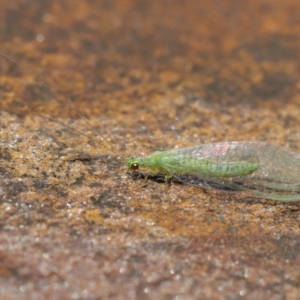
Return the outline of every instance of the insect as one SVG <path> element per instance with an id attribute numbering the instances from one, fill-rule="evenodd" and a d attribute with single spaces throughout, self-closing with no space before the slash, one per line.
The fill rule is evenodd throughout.
<path id="1" fill-rule="evenodd" d="M 206 189 L 213 189 L 228 192 L 244 192 L 253 197 L 270 199 L 285 202 L 300 201 L 300 184 L 299 180 L 300 160 L 300 154 L 291 151 L 281 147 L 262 142 L 225 142 L 210 144 L 205 144 L 187 148 L 177 149 L 169 151 L 158 151 L 148 156 L 142 157 L 132 157 L 127 159 L 116 151 L 105 137 L 99 134 L 102 141 L 93 139 L 99 145 L 117 156 L 122 158 L 130 170 L 136 171 L 141 167 L 149 170 L 146 174 L 145 179 L 152 175 L 160 174 L 164 175 L 166 184 L 173 178 L 183 183 Z M 73 109 L 79 117 L 83 119 L 87 124 L 93 128 L 89 121 L 73 108 L 72 104 L 67 100 L 54 94 L 57 99 Z M 64 124 L 63 125 L 89 138 L 93 137 Z M 2 56 L 20 67 L 16 62 L 4 54 L 0 52 Z M 36 80 L 42 83 L 46 88 L 50 90 L 50 88 L 38 78 L 34 76 Z M 24 69 L 28 73 L 32 75 L 30 72 Z"/>
<path id="2" fill-rule="evenodd" d="M 128 159 L 126 162 L 130 169 L 136 170 L 140 167 L 144 167 L 150 169 L 150 174 L 154 174 L 161 173 L 165 175 L 166 182 L 172 178 L 184 183 L 206 189 L 216 189 L 231 192 L 247 192 L 250 196 L 275 200 L 286 202 L 300 201 L 300 187 L 298 170 L 300 169 L 300 155 L 296 153 L 281 147 L 262 142 L 247 142 L 239 141 L 237 142 L 225 142 L 210 144 L 205 144 L 197 146 L 175 150 L 156 152 L 146 157 L 137 157 Z"/>

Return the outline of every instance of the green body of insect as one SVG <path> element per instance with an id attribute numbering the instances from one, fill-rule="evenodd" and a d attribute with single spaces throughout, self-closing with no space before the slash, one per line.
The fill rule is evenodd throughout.
<path id="1" fill-rule="evenodd" d="M 137 157 L 131 158 L 126 161 L 129 169 L 136 170 L 140 167 L 149 168 L 148 174 L 153 175 L 159 173 L 165 175 L 166 182 L 173 177 L 178 180 L 187 184 L 205 188 L 218 189 L 231 192 L 244 191 L 255 197 L 270 199 L 288 202 L 300 200 L 300 182 L 298 172 L 300 169 L 300 155 L 296 153 L 280 147 L 260 142 L 223 142 L 225 143 L 206 144 L 193 147 L 167 151 L 157 152 L 145 157 Z"/>
<path id="2" fill-rule="evenodd" d="M 224 162 L 219 163 L 205 158 L 191 157 L 187 155 L 180 155 L 178 151 L 159 151 L 161 152 L 156 152 L 146 157 L 137 157 L 128 159 L 127 164 L 130 169 L 136 169 L 138 166 L 151 169 L 150 174 L 156 174 L 160 173 L 164 174 L 168 177 L 172 177 L 172 174 L 183 175 L 192 175 L 206 177 L 231 177 L 251 174 L 253 172 L 258 169 L 258 164 L 240 161 Z"/>

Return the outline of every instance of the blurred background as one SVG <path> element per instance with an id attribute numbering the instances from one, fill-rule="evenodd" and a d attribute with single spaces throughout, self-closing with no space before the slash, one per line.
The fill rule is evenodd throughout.
<path id="1" fill-rule="evenodd" d="M 160 1 L 140 0 L 38 0 L 2 0 L 0 14 L 0 51 L 18 63 L 0 56 L 0 228 L 0 299 L 177 299 L 298 299 L 300 276 L 299 204 L 284 204 L 221 193 L 210 192 L 174 183 L 166 193 L 163 181 L 149 181 L 145 187 L 141 176 L 132 176 L 122 161 L 96 144 L 97 133 L 104 135 L 115 149 L 125 156 L 150 154 L 155 151 L 215 142 L 236 140 L 265 141 L 300 152 L 300 121 L 299 117 L 300 93 L 300 2 L 296 0 L 230 0 L 196 1 L 164 0 Z M 86 137 L 66 128 L 64 124 L 90 135 Z M 76 112 L 88 118 L 93 127 L 89 127 Z"/>

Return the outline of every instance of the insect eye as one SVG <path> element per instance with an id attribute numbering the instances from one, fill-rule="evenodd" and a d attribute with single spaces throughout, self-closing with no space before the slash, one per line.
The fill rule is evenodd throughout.
<path id="1" fill-rule="evenodd" d="M 133 163 L 130 168 L 133 170 L 137 170 L 139 167 L 139 165 L 137 163 Z"/>

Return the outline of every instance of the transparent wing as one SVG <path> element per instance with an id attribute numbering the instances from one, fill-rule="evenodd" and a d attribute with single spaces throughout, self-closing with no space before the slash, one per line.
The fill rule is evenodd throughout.
<path id="1" fill-rule="evenodd" d="M 197 162 L 197 159 L 207 161 L 216 169 L 222 170 L 218 172 L 197 171 L 197 168 L 185 173 L 172 172 L 173 177 L 182 182 L 190 185 L 227 191 L 245 191 L 255 197 L 271 199 L 283 201 L 296 201 L 300 200 L 300 182 L 299 178 L 300 162 L 300 155 L 296 153 L 278 146 L 257 142 L 225 142 L 223 143 L 209 144 L 175 150 L 172 154 L 177 156 L 179 161 L 183 158 L 193 160 Z M 249 170 L 248 174 L 243 174 L 239 171 L 245 164 Z M 237 172 L 228 171 L 232 165 L 238 168 Z M 257 168 L 249 169 L 250 164 L 257 166 Z"/>

